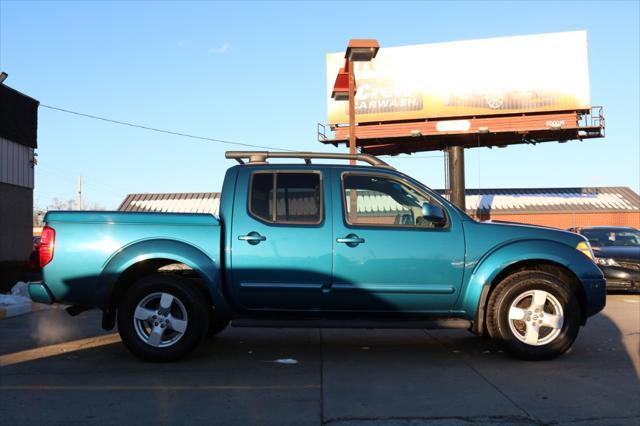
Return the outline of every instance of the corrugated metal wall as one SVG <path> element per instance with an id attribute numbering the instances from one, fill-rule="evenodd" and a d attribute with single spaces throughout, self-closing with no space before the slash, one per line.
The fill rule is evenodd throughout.
<path id="1" fill-rule="evenodd" d="M 33 148 L 18 144 L 0 137 L 0 182 L 33 189 L 34 185 L 34 169 L 33 164 L 34 152 Z"/>

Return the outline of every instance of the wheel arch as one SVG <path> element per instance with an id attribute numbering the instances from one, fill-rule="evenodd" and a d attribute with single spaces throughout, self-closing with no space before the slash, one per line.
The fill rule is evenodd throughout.
<path id="1" fill-rule="evenodd" d="M 96 285 L 96 291 L 100 303 L 99 307 L 103 310 L 103 328 L 110 329 L 114 328 L 118 302 L 128 287 L 134 282 L 143 277 L 157 272 L 168 265 L 181 265 L 179 269 L 191 271 L 198 279 L 194 280 L 215 309 L 225 313 L 228 308 L 223 292 L 221 282 L 220 263 L 213 259 L 198 248 L 181 241 L 162 239 L 155 239 L 135 243 L 123 249 L 114 255 L 105 265 Z"/>
<path id="2" fill-rule="evenodd" d="M 521 241 L 501 248 L 491 253 L 477 264 L 466 287 L 462 304 L 463 308 L 473 320 L 473 326 L 472 331 L 477 334 L 484 334 L 486 318 L 486 307 L 492 292 L 498 283 L 511 274 L 525 270 L 535 270 L 557 274 L 570 285 L 577 296 L 581 310 L 581 321 L 583 325 L 586 321 L 587 313 L 587 296 L 575 267 L 580 262 L 588 260 L 579 258 L 582 254 L 568 246 L 557 242 L 540 240 L 531 240 L 529 241 Z"/>

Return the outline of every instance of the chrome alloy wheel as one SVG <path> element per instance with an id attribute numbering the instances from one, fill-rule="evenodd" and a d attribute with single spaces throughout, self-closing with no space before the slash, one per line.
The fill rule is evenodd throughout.
<path id="1" fill-rule="evenodd" d="M 556 339 L 561 332 L 564 322 L 564 316 L 562 306 L 556 297 L 547 291 L 539 290 L 532 290 L 523 293 L 516 298 L 511 305 L 508 314 L 509 326 L 514 336 L 521 341 L 529 345 L 538 346 L 544 345 L 549 343 Z"/>
<path id="2" fill-rule="evenodd" d="M 162 348 L 171 346 L 181 339 L 186 331 L 188 322 L 188 317 L 186 309 L 184 305 L 179 299 L 168 293 L 162 292 L 157 292 L 145 296 L 137 305 L 133 317 L 135 331 L 140 339 L 151 346 Z"/>

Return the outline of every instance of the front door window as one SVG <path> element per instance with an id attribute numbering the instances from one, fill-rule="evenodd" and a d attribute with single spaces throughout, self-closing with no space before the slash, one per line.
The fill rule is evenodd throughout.
<path id="1" fill-rule="evenodd" d="M 386 177 L 371 175 L 361 175 L 355 174 L 344 176 L 344 204 L 346 208 L 345 217 L 348 224 L 359 226 L 391 226 L 429 228 L 444 227 L 447 223 L 434 223 L 424 218 L 422 207 L 424 203 L 435 203 L 432 199 L 406 184 L 397 180 Z"/>

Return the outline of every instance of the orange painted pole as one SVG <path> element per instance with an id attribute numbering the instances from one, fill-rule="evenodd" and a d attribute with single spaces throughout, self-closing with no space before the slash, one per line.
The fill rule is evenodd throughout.
<path id="1" fill-rule="evenodd" d="M 356 140 L 355 119 L 356 121 L 355 112 L 355 100 L 356 86 L 354 70 L 354 64 L 348 60 L 346 60 L 346 66 L 348 67 L 349 79 L 349 93 L 348 98 L 349 106 L 348 104 L 349 114 L 349 154 L 356 154 Z M 350 160 L 351 166 L 356 164 L 355 160 Z"/>
<path id="2" fill-rule="evenodd" d="M 353 63 L 347 60 L 345 66 L 348 66 L 349 78 L 349 93 L 348 97 L 349 107 L 349 153 L 355 156 L 356 152 L 355 105 L 356 82 Z M 356 223 L 357 219 L 357 191 L 353 187 L 350 191 L 349 201 L 350 207 L 350 213 L 349 215 L 351 223 Z M 355 165 L 356 161 L 353 159 L 350 160 L 350 165 Z"/>

